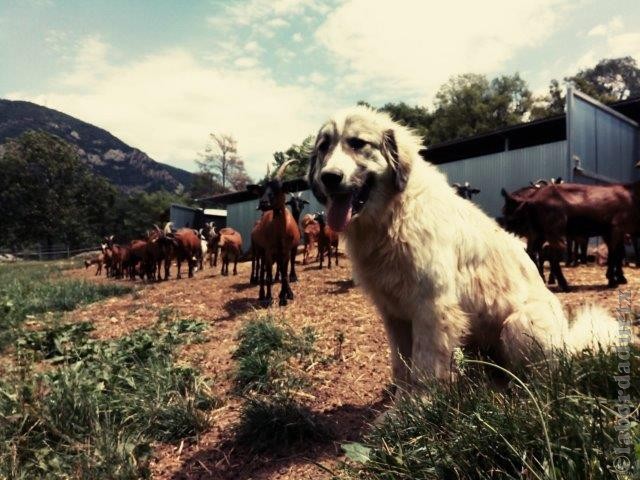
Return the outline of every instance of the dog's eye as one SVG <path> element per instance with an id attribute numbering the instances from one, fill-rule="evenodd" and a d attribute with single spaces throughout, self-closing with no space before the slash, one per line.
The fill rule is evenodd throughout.
<path id="1" fill-rule="evenodd" d="M 359 138 L 355 137 L 351 137 L 346 140 L 346 142 L 351 149 L 355 150 L 359 150 L 363 148 L 367 143 L 367 142 Z"/>

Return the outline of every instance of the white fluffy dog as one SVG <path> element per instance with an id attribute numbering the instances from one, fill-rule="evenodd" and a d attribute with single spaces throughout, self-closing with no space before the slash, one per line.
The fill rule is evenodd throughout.
<path id="1" fill-rule="evenodd" d="M 558 299 L 546 287 L 519 240 L 503 230 L 474 204 L 458 196 L 438 169 L 421 158 L 421 140 L 408 129 L 392 121 L 388 115 L 358 106 L 340 113 L 320 128 L 310 162 L 309 182 L 318 200 L 326 205 L 328 225 L 333 229 L 344 233 L 355 276 L 374 301 L 384 321 L 390 342 L 394 382 L 407 386 L 416 381 L 415 375 L 450 379 L 452 353 L 456 347 L 466 346 L 488 351 L 508 364 L 526 361 L 533 353 L 566 347 L 573 352 L 597 343 L 612 344 L 618 325 L 604 310 L 587 306 L 578 313 L 571 329 Z"/>

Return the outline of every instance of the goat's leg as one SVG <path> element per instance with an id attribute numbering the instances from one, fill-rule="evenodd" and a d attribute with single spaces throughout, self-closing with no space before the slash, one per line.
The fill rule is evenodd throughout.
<path id="1" fill-rule="evenodd" d="M 261 302 L 264 301 L 265 297 L 265 291 L 266 271 L 264 265 L 264 259 L 261 260 L 259 267 L 259 299 Z"/>
<path id="2" fill-rule="evenodd" d="M 239 254 L 236 254 L 234 257 L 234 265 L 233 274 L 234 276 L 237 275 L 237 266 Z"/>
<path id="3" fill-rule="evenodd" d="M 339 259 L 338 250 L 338 246 L 336 243 L 334 255 L 335 257 L 335 265 L 338 266 L 338 257 Z"/>
<path id="4" fill-rule="evenodd" d="M 321 270 L 323 266 L 324 254 L 324 247 L 319 244 L 318 242 L 319 265 L 319 269 Z"/>
<path id="5" fill-rule="evenodd" d="M 293 299 L 293 293 L 291 290 L 288 280 L 287 272 L 289 261 L 288 256 L 284 255 L 279 255 L 279 259 L 278 263 L 282 266 L 281 269 L 282 274 L 281 277 L 281 288 L 279 296 L 279 306 L 287 306 L 287 299 Z"/>
<path id="6" fill-rule="evenodd" d="M 557 241 L 553 242 L 550 242 L 549 251 L 551 271 L 554 275 L 558 283 L 558 285 L 563 292 L 568 292 L 570 289 L 568 284 L 563 274 L 561 269 L 560 262 L 562 255 L 563 250 L 564 250 L 562 241 Z"/>
<path id="7" fill-rule="evenodd" d="M 291 251 L 291 268 L 289 276 L 289 282 L 294 283 L 292 282 L 297 282 L 298 279 L 295 270 L 295 263 L 297 252 L 297 246 L 294 246 Z"/>
<path id="8" fill-rule="evenodd" d="M 628 282 L 626 278 L 623 273 L 623 266 L 626 253 L 624 243 L 621 243 L 618 249 L 617 253 L 615 257 L 615 266 L 614 264 L 615 272 L 615 279 L 618 284 L 627 284 Z"/>
<path id="9" fill-rule="evenodd" d="M 188 269 L 188 277 L 191 278 L 194 276 L 194 269 L 196 265 L 197 260 L 192 256 L 191 256 L 187 259 Z"/>
<path id="10" fill-rule="evenodd" d="M 273 299 L 272 295 L 273 273 L 273 261 L 271 257 L 265 257 L 263 261 L 265 262 L 266 276 L 267 277 L 266 282 L 266 295 L 264 301 L 264 306 L 268 306 L 272 304 Z"/>
<path id="11" fill-rule="evenodd" d="M 177 267 L 177 273 L 176 277 L 177 279 L 181 279 L 181 268 L 182 260 L 178 257 L 176 261 Z"/>

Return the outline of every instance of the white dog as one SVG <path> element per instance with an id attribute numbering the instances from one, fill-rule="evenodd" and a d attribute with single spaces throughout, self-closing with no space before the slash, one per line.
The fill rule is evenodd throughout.
<path id="1" fill-rule="evenodd" d="M 535 266 L 526 253 L 520 241 L 504 230 L 472 203 L 459 197 L 449 185 L 445 176 L 420 156 L 421 142 L 410 130 L 392 121 L 389 116 L 358 106 L 341 113 L 320 128 L 310 162 L 309 182 L 316 197 L 326 205 L 328 222 L 331 228 L 344 234 L 355 277 L 372 298 L 384 319 L 392 353 L 392 367 L 395 384 L 411 385 L 416 375 L 450 379 L 452 353 L 456 347 L 466 346 L 489 351 L 506 363 L 525 362 L 533 353 L 565 347 L 575 352 L 594 343 L 611 344 L 618 325 L 604 310 L 593 307 L 582 308 L 571 329 L 558 299 L 545 286 Z"/>

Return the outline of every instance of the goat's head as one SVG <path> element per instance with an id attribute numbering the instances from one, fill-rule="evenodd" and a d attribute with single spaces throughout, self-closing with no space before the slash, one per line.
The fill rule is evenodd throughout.
<path id="1" fill-rule="evenodd" d="M 279 167 L 272 177 L 257 185 L 251 185 L 247 186 L 247 190 L 259 197 L 258 210 L 265 211 L 283 208 L 285 207 L 286 194 L 288 191 L 282 180 L 282 178 L 288 166 L 297 161 L 295 160 L 288 160 Z"/>
<path id="2" fill-rule="evenodd" d="M 460 197 L 470 200 L 475 195 L 479 194 L 481 191 L 480 189 L 471 187 L 470 182 L 464 182 L 464 184 L 454 183 L 452 186 Z"/>
<path id="3" fill-rule="evenodd" d="M 309 205 L 309 202 L 301 197 L 301 193 L 299 192 L 295 195 L 292 194 L 288 201 L 285 203 L 290 206 L 292 214 L 295 218 L 299 218 L 300 215 L 305 206 L 305 205 Z"/>
<path id="4" fill-rule="evenodd" d="M 313 217 L 314 220 L 318 222 L 318 224 L 322 227 L 324 227 L 325 223 L 325 212 L 323 211 L 321 212 L 316 212 Z"/>

